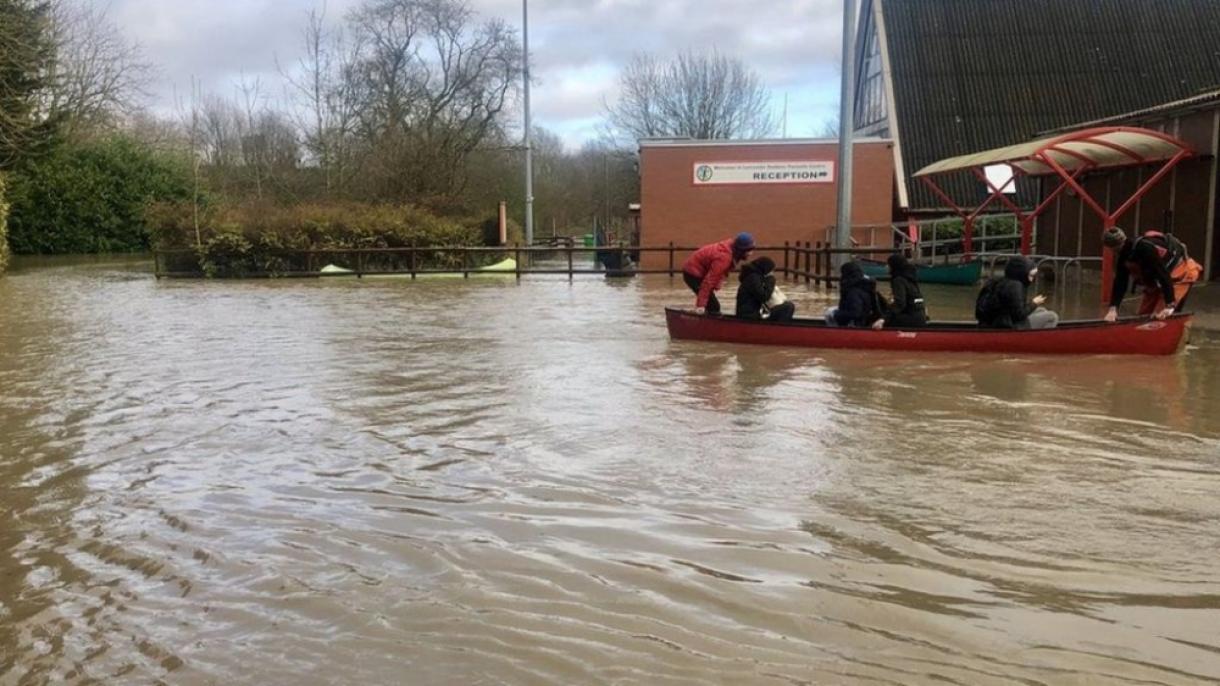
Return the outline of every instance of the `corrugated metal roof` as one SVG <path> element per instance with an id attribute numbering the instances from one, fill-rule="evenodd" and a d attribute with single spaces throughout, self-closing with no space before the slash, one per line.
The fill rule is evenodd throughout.
<path id="1" fill-rule="evenodd" d="M 837 145 L 839 139 L 831 138 L 747 139 L 717 139 L 713 140 L 684 138 L 678 139 L 656 138 L 639 139 L 639 147 L 732 147 L 777 146 L 822 144 Z M 889 139 L 873 137 L 866 138 L 854 138 L 853 143 L 860 144 L 890 143 Z"/>
<path id="2" fill-rule="evenodd" d="M 881 3 L 885 18 L 895 97 L 892 109 L 898 118 L 906 169 L 920 169 L 940 159 L 1025 141 L 1040 132 L 1192 96 L 1220 79 L 1220 0 L 869 0 Z M 910 183 L 912 208 L 936 207 L 942 204 L 918 183 Z M 951 188 L 964 202 L 982 193 L 980 185 L 964 179 Z M 1032 201 L 1037 191 L 1027 184 L 1018 197 Z"/>
<path id="3" fill-rule="evenodd" d="M 1208 108 L 1220 105 L 1220 88 L 1203 92 L 1198 95 L 1129 112 L 1100 119 L 1075 124 L 1044 132 L 1038 135 L 1051 134 L 1099 126 L 1114 123 L 1169 117 L 1187 111 L 1203 108 Z"/>

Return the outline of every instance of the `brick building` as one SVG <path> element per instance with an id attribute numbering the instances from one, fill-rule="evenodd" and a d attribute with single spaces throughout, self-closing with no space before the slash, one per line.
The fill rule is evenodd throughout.
<path id="1" fill-rule="evenodd" d="M 824 240 L 827 227 L 835 225 L 837 196 L 837 141 L 806 139 L 739 141 L 712 141 L 655 139 L 640 142 L 641 209 L 640 244 L 648 246 L 676 245 L 695 246 L 730 237 L 744 230 L 754 234 L 759 245 Z M 857 139 L 854 149 L 853 197 L 853 223 L 857 225 L 889 224 L 894 211 L 894 155 L 890 141 L 879 139 Z M 666 268 L 668 256 L 657 253 L 643 254 L 644 268 Z M 867 229 L 860 228 L 855 239 L 862 245 L 871 244 Z"/>

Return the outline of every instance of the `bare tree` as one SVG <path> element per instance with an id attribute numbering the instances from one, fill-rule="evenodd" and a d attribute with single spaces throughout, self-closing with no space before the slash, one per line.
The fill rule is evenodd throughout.
<path id="1" fill-rule="evenodd" d="M 469 154 L 499 131 L 499 118 L 521 72 L 521 55 L 514 31 L 499 19 L 477 23 L 473 11 L 462 0 L 369 0 L 349 16 L 361 50 L 353 72 L 359 97 L 358 133 L 369 147 L 371 167 L 387 194 L 404 199 L 421 196 L 450 196 L 464 188 L 463 165 Z"/>
<path id="2" fill-rule="evenodd" d="M 48 118 L 62 118 L 64 132 L 70 135 L 85 135 L 98 129 L 113 128 L 122 119 L 136 112 L 140 100 L 146 95 L 145 87 L 152 74 L 152 66 L 145 60 L 139 47 L 125 38 L 120 29 L 108 16 L 108 9 L 76 0 L 54 0 L 49 4 L 51 36 L 56 48 L 56 55 L 47 73 L 48 85 L 41 93 L 41 109 Z"/>
<path id="3" fill-rule="evenodd" d="M 360 107 L 356 97 L 358 64 L 362 50 L 359 41 L 352 40 L 340 29 L 327 29 L 326 24 L 326 7 L 324 3 L 321 8 L 309 12 L 306 25 L 302 32 L 304 55 L 292 71 L 279 64 L 279 71 L 290 86 L 290 92 L 300 106 L 295 116 L 304 146 L 322 172 L 327 196 L 344 190 L 350 172 L 352 152 L 351 141 Z"/>
<path id="4" fill-rule="evenodd" d="M 244 73 L 237 86 L 242 108 L 236 122 L 237 133 L 243 166 L 252 173 L 255 187 L 255 195 L 260 200 L 263 196 L 263 185 L 264 167 L 267 155 L 267 139 L 259 129 L 260 120 L 264 107 L 261 79 L 247 80 Z"/>
<path id="5" fill-rule="evenodd" d="M 618 101 L 606 107 L 608 121 L 618 138 L 673 137 L 689 137 L 701 139 L 756 138 L 768 136 L 775 131 L 775 123 L 770 111 L 770 95 L 757 74 L 740 60 L 716 53 L 684 52 L 665 64 L 647 54 L 636 55 L 619 76 L 621 92 Z"/>

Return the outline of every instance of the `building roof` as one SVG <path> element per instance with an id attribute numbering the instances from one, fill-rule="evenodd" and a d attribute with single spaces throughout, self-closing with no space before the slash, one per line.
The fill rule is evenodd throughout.
<path id="1" fill-rule="evenodd" d="M 714 140 L 681 138 L 645 138 L 639 140 L 639 147 L 732 147 L 755 146 L 781 146 L 818 144 L 823 145 L 838 145 L 838 139 L 812 138 L 760 139 L 718 139 Z M 853 139 L 853 143 L 890 143 L 889 139 L 874 137 Z"/>
<path id="2" fill-rule="evenodd" d="M 1129 122 L 1162 119 L 1195 110 L 1204 109 L 1214 109 L 1220 105 L 1220 88 L 1205 91 L 1197 95 L 1100 119 L 1078 123 L 1041 133 L 1051 134 L 1121 122 Z"/>
<path id="3" fill-rule="evenodd" d="M 1220 68 L 1220 2 L 1212 0 L 892 0 L 867 0 L 861 31 L 871 30 L 868 13 L 881 10 L 894 103 L 889 103 L 905 170 L 919 169 L 939 159 L 1026 141 L 1037 133 L 1193 96 L 1203 88 L 1215 87 Z M 942 204 L 917 184 L 909 184 L 911 207 L 934 207 Z M 963 181 L 955 190 L 970 194 L 982 193 L 981 185 Z"/>

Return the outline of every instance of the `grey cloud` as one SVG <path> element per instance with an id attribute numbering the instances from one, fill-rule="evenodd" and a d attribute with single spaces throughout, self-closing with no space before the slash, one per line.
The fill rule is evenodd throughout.
<path id="1" fill-rule="evenodd" d="M 542 126 L 580 130 L 601 113 L 602 99 L 613 94 L 614 78 L 605 78 L 606 67 L 622 65 L 637 51 L 671 54 L 683 49 L 712 49 L 741 58 L 758 71 L 772 91 L 826 90 L 827 76 L 837 69 L 842 0 L 795 0 L 762 4 L 747 0 L 532 0 L 530 5 L 532 62 L 538 83 L 533 96 Z M 228 95 L 239 74 L 262 77 L 266 90 L 277 97 L 283 90 L 276 71 L 276 59 L 287 66 L 295 63 L 300 53 L 300 33 L 307 12 L 322 3 L 311 0 L 94 0 L 108 3 L 118 25 L 144 47 L 150 59 L 160 67 L 161 79 L 153 91 L 161 109 L 166 108 L 173 92 L 186 93 L 193 75 L 206 89 Z M 521 24 L 520 0 L 471 0 L 471 6 L 484 17 L 497 17 L 517 28 Z M 360 0 L 327 0 L 329 20 L 336 23 Z M 597 92 L 572 74 L 597 74 Z"/>

